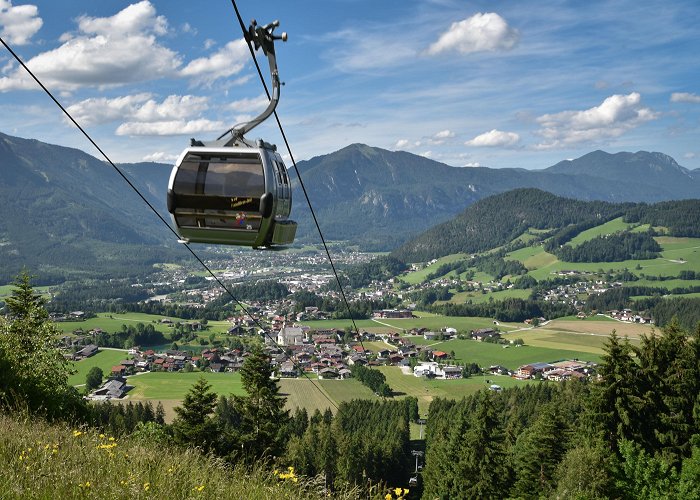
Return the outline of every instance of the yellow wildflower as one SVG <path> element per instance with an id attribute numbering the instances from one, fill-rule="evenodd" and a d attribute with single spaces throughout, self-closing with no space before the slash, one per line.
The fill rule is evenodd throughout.
<path id="1" fill-rule="evenodd" d="M 113 437 L 109 437 L 109 439 L 107 440 L 111 441 L 115 441 L 115 438 Z"/>
<path id="2" fill-rule="evenodd" d="M 405 488 L 403 488 L 403 494 L 404 496 L 408 495 L 409 491 L 409 489 Z"/>
<path id="3" fill-rule="evenodd" d="M 393 489 L 394 492 L 397 497 L 402 495 L 402 488 L 398 487 Z"/>
<path id="4" fill-rule="evenodd" d="M 73 437 L 78 437 L 82 435 L 83 433 L 82 431 L 76 430 L 74 431 L 73 432 Z"/>
<path id="5" fill-rule="evenodd" d="M 150 484 L 149 482 L 145 482 L 143 486 L 145 491 L 148 491 L 150 488 Z"/>
<path id="6" fill-rule="evenodd" d="M 199 486 L 195 487 L 192 489 L 198 492 L 202 492 L 205 487 L 205 485 L 201 485 Z"/>
<path id="7" fill-rule="evenodd" d="M 385 496 L 385 499 L 388 500 L 392 500 L 393 497 L 392 497 L 391 493 L 387 493 Z"/>
<path id="8" fill-rule="evenodd" d="M 98 435 L 100 436 L 99 437 L 100 439 L 104 439 L 105 437 L 106 436 L 102 433 Z"/>

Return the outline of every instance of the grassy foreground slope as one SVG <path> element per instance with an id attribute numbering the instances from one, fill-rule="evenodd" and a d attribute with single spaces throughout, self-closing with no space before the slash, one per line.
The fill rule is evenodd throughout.
<path id="1" fill-rule="evenodd" d="M 166 444 L 147 443 L 136 439 L 112 440 L 95 432 L 72 429 L 64 425 L 50 425 L 43 422 L 33 422 L 0 415 L 0 463 L 5 464 L 0 470 L 0 498 L 15 499 L 84 498 L 108 499 L 121 498 L 135 499 L 158 498 L 183 499 L 216 498 L 277 499 L 322 498 L 321 490 L 306 484 L 302 478 L 280 480 L 271 473 L 260 470 L 246 471 L 203 456 L 197 451 L 177 449 Z M 346 498 L 355 497 L 349 493 Z"/>

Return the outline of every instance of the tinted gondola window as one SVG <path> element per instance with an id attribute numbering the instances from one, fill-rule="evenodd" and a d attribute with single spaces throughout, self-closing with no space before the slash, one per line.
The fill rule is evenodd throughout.
<path id="1" fill-rule="evenodd" d="M 193 194 L 197 193 L 197 178 L 201 162 L 198 156 L 189 156 L 178 168 L 174 183 L 175 191 L 181 194 Z"/>
<path id="2" fill-rule="evenodd" d="M 259 157 L 247 158 L 236 158 L 212 159 L 208 165 L 204 191 L 205 195 L 237 197 L 249 197 L 260 198 L 265 190 L 265 184 L 263 167 Z"/>

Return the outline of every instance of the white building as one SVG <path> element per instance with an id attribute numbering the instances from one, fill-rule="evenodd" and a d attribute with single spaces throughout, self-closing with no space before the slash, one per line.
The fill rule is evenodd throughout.
<path id="1" fill-rule="evenodd" d="M 277 341 L 278 345 L 282 346 L 286 346 L 302 344 L 304 339 L 305 335 L 301 327 L 292 327 L 284 326 L 278 333 L 277 337 Z"/>

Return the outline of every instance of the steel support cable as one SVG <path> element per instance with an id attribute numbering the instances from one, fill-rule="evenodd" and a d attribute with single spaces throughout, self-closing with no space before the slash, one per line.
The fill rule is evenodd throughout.
<path id="1" fill-rule="evenodd" d="M 15 59 L 69 119 L 106 160 L 109 164 L 132 189 L 170 231 L 180 240 L 180 237 L 147 199 L 142 194 L 138 189 L 99 146 L 87 132 L 72 116 L 67 110 L 56 98 L 52 93 L 28 67 L 15 51 L 0 36 L 0 42 L 10 53 Z M 190 253 L 232 299 L 255 323 L 272 342 L 276 347 L 281 348 L 274 338 L 269 334 L 259 320 L 251 314 L 241 301 L 239 301 L 226 285 L 221 281 L 186 242 L 184 245 Z M 318 386 L 319 390 L 337 411 L 338 405 Z M 295 367 L 300 370 L 300 366 L 295 363 L 291 360 Z M 310 380 L 311 378 L 301 370 L 304 375 Z"/>
<path id="2" fill-rule="evenodd" d="M 299 181 L 299 184 L 304 194 L 305 198 L 321 240 L 326 254 L 337 282 L 342 297 L 357 336 L 363 349 L 364 347 L 361 336 L 351 311 L 349 303 L 342 286 L 341 282 L 324 237 L 314 210 L 295 160 L 291 151 L 287 138 L 276 110 L 273 113 L 276 121 Z M 259 65 L 255 56 L 254 50 L 246 33 L 248 33 L 239 11 L 235 0 L 231 0 L 239 23 L 250 52 L 252 58 L 265 91 L 268 101 L 271 97 L 268 88 Z"/>

